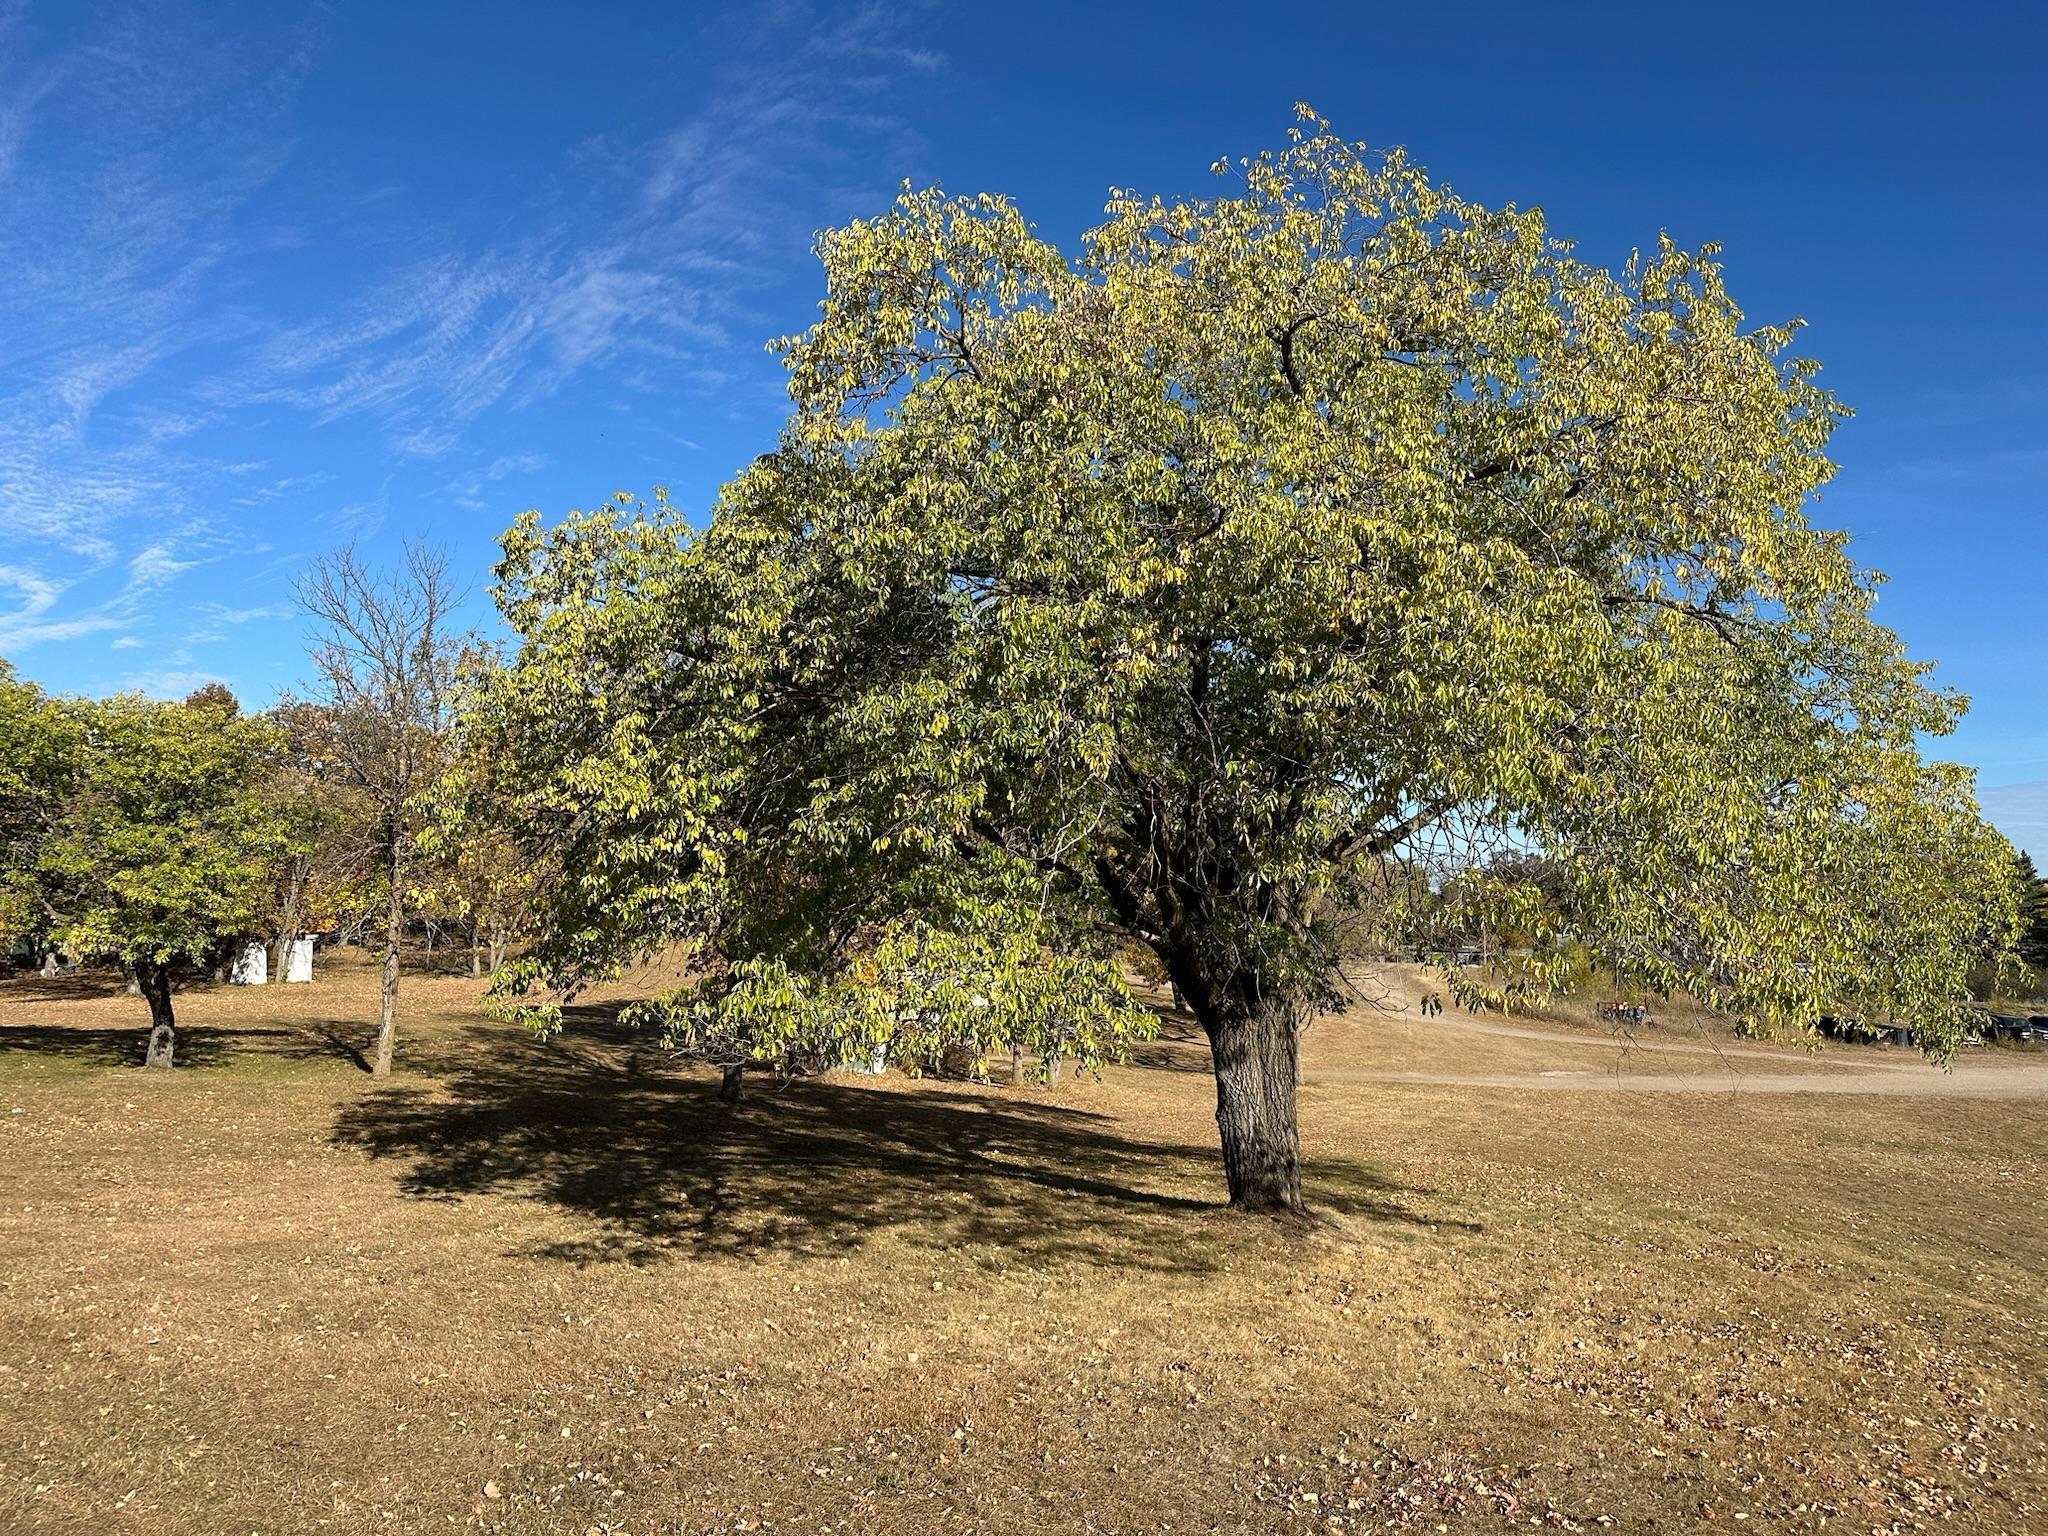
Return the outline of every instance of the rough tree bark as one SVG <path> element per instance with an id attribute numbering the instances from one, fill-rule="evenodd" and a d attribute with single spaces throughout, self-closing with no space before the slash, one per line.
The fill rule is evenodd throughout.
<path id="1" fill-rule="evenodd" d="M 1186 1003 L 1209 1039 L 1217 1097 L 1217 1121 L 1231 1207 L 1249 1212 L 1292 1215 L 1303 1213 L 1297 1106 L 1299 1032 L 1306 1013 L 1295 999 L 1265 987 L 1257 975 L 1214 976 L 1189 950 L 1162 944 L 1157 947 Z"/>
<path id="2" fill-rule="evenodd" d="M 1094 868 L 1111 905 L 1128 928 L 1150 946 L 1165 967 L 1179 1004 L 1191 1011 L 1209 1039 L 1217 1093 L 1217 1119 L 1231 1207 L 1250 1213 L 1295 1215 L 1303 1212 L 1296 1100 L 1299 1032 L 1306 1015 L 1297 999 L 1267 987 L 1257 970 L 1216 965 L 1198 942 L 1203 913 L 1188 911 L 1185 882 L 1173 878 L 1170 862 L 1157 858 L 1160 842 L 1149 817 L 1137 817 L 1133 829 L 1150 846 L 1144 878 L 1134 878 L 1128 861 L 1115 855 L 1097 855 Z"/>
<path id="3" fill-rule="evenodd" d="M 723 1067 L 719 1097 L 721 1101 L 732 1103 L 740 1101 L 744 1095 L 744 1064 L 736 1064 Z"/>
<path id="4" fill-rule="evenodd" d="M 174 1063 L 175 1041 L 175 1023 L 169 967 L 160 963 L 149 963 L 140 968 L 141 990 L 150 1007 L 151 1023 L 145 1065 L 153 1069 L 170 1069 Z"/>
<path id="5" fill-rule="evenodd" d="M 1297 1112 L 1299 1010 L 1284 999 L 1267 997 L 1248 1002 L 1228 1001 L 1203 1012 L 1202 1021 L 1211 1045 L 1217 1092 L 1217 1118 L 1231 1206 L 1251 1212 L 1298 1213 L 1303 1210 Z"/>

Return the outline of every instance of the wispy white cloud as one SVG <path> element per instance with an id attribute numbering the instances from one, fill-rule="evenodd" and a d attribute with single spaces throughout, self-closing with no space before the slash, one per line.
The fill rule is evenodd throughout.
<path id="1" fill-rule="evenodd" d="M 915 139 L 888 100 L 904 74 L 939 69 L 940 56 L 895 41 L 899 22 L 877 5 L 826 20 L 808 7 L 779 7 L 738 40 L 711 93 L 688 119 L 648 144 L 586 144 L 509 240 L 479 247 L 457 227 L 418 230 L 405 257 L 343 308 L 275 331 L 241 365 L 208 381 L 207 396 L 221 405 L 287 404 L 328 422 L 360 413 L 385 422 L 399 451 L 419 458 L 447 455 L 484 411 L 532 406 L 600 369 L 615 381 L 635 362 L 654 361 L 667 388 L 695 376 L 711 389 L 723 375 L 714 362 L 745 338 L 750 353 L 759 332 L 754 296 L 806 255 L 811 229 L 840 213 L 844 186 L 863 183 L 861 204 L 887 192 L 890 180 L 870 169 Z"/>
<path id="2" fill-rule="evenodd" d="M 498 456 L 487 466 L 458 479 L 448 487 L 448 494 L 458 504 L 471 509 L 481 509 L 490 504 L 485 494 L 487 488 L 505 480 L 537 474 L 551 462 L 546 454 L 528 451 Z"/>
<path id="3" fill-rule="evenodd" d="M 16 606 L 10 611 L 0 611 L 0 653 L 19 653 L 34 646 L 77 639 L 109 631 L 127 629 L 141 617 L 152 594 L 206 560 L 185 557 L 186 551 L 212 542 L 203 523 L 194 521 L 151 542 L 126 561 L 124 577 L 111 592 L 61 615 L 56 611 L 60 600 L 81 583 L 73 579 L 57 579 L 28 564 L 0 566 L 0 590 L 16 593 Z M 124 636 L 113 644 L 119 649 L 129 637 Z"/>
<path id="4" fill-rule="evenodd" d="M 1987 818 L 2018 846 L 2032 853 L 2044 867 L 2048 867 L 2048 780 L 1979 789 L 1979 800 Z"/>
<path id="5" fill-rule="evenodd" d="M 175 544 L 170 540 L 164 539 L 151 544 L 132 557 L 128 563 L 129 590 L 134 596 L 159 587 L 201 562 L 177 557 Z"/>
<path id="6" fill-rule="evenodd" d="M 53 611 L 67 584 L 49 579 L 27 568 L 0 566 L 0 592 L 13 594 L 13 607 L 0 611 L 0 655 L 18 654 L 35 645 L 53 641 L 73 639 L 119 627 L 121 618 L 103 609 L 60 618 Z"/>
<path id="7" fill-rule="evenodd" d="M 194 426 L 194 416 L 127 399 L 134 385 L 207 333 L 202 308 L 209 276 L 230 253 L 236 212 L 274 175 L 288 152 L 276 115 L 305 56 L 303 35 L 293 34 L 258 52 L 221 28 L 166 7 L 142 14 L 106 7 L 79 33 L 51 33 L 66 23 L 62 8 L 34 18 L 16 6 L 0 16 L 0 174 L 7 212 L 0 226 L 0 396 L 0 541 L 56 547 L 86 565 L 118 559 L 120 522 L 139 513 L 178 516 L 202 467 L 179 457 L 171 446 Z"/>
<path id="8" fill-rule="evenodd" d="M 499 194 L 423 209 L 391 178 L 316 201 L 280 173 L 300 151 L 292 99 L 319 54 L 315 30 L 236 28 L 190 0 L 85 0 L 88 18 L 0 3 L 0 409 L 0 560 L 17 577 L 0 595 L 0 648 L 52 643 L 169 620 L 168 595 L 227 540 L 287 506 L 332 537 L 372 533 L 437 474 L 458 506 L 488 507 L 493 487 L 546 467 L 547 417 L 535 407 L 597 379 L 608 397 L 662 403 L 696 394 L 729 411 L 741 380 L 769 403 L 779 380 L 757 362 L 768 291 L 806 258 L 810 231 L 885 196 L 912 135 L 897 112 L 901 83 L 941 68 L 940 57 L 906 41 L 903 12 L 782 3 L 711 28 L 721 62 L 677 122 L 569 146 L 522 181 L 513 206 Z M 320 249 L 320 228 L 349 230 L 352 268 L 341 284 L 273 281 L 288 252 Z M 317 428 L 358 456 L 366 436 L 389 456 L 370 495 L 356 457 L 346 476 L 279 441 Z M 230 622 L 199 610 L 188 644 Z M 317 505 L 327 478 L 338 479 L 329 513 Z M 505 438 L 535 445 L 508 455 Z"/>
<path id="9" fill-rule="evenodd" d="M 126 674 L 121 680 L 120 691 L 140 693 L 148 697 L 160 699 L 176 699 L 185 697 L 208 684 L 225 683 L 226 679 L 213 672 L 167 668 L 143 670 Z"/>
<path id="10" fill-rule="evenodd" d="M 290 620 L 300 616 L 294 607 L 282 603 L 245 607 L 239 607 L 210 602 L 201 604 L 193 611 L 192 624 L 176 654 L 177 661 L 188 660 L 191 647 L 218 643 L 229 638 L 232 632 L 248 624 Z"/>
<path id="11" fill-rule="evenodd" d="M 202 606 L 202 611 L 220 625 L 237 626 L 258 621 L 287 619 L 297 617 L 297 609 L 284 604 L 239 608 L 210 603 Z"/>

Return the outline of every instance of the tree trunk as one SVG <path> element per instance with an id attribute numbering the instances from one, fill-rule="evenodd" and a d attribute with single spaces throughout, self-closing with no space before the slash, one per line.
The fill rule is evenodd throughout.
<path id="1" fill-rule="evenodd" d="M 271 973 L 281 982 L 286 976 L 292 942 L 298 935 L 300 905 L 308 873 L 308 860 L 294 859 L 288 878 L 285 898 L 279 909 L 279 928 L 272 939 Z"/>
<path id="2" fill-rule="evenodd" d="M 169 969 L 165 964 L 153 963 L 141 968 L 141 989 L 149 1004 L 151 1023 L 145 1065 L 153 1069 L 168 1069 L 173 1066 L 175 1046 L 175 1023 Z"/>
<path id="3" fill-rule="evenodd" d="M 481 937 L 480 931 L 473 926 L 470 941 L 470 975 L 472 979 L 481 979 L 484 973 Z"/>
<path id="4" fill-rule="evenodd" d="M 1204 1022 L 1211 1044 L 1217 1090 L 1217 1118 L 1231 1206 L 1248 1212 L 1297 1213 L 1302 1210 L 1296 1100 L 1298 1073 L 1297 1010 L 1283 999 L 1270 998 L 1242 1005 L 1223 1001 Z"/>
<path id="5" fill-rule="evenodd" d="M 403 864 L 398 832 L 394 829 L 390 834 L 387 850 L 388 900 L 382 972 L 379 1031 L 371 1070 L 373 1077 L 388 1077 L 391 1070 L 395 1031 L 395 1011 L 398 991 L 400 948 L 403 932 Z"/>
<path id="6" fill-rule="evenodd" d="M 722 1102 L 732 1103 L 740 1101 L 744 1093 L 744 1064 L 723 1066 L 719 1097 Z"/>
<path id="7" fill-rule="evenodd" d="M 494 924 L 490 944 L 490 971 L 493 976 L 502 968 L 507 939 L 502 924 Z"/>

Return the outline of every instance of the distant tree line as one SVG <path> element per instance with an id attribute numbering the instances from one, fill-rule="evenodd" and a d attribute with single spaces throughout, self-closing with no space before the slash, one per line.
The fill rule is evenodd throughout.
<path id="1" fill-rule="evenodd" d="M 2021 926 L 2016 951 L 2020 960 L 2032 968 L 2044 979 L 2048 979 L 2048 878 L 2041 875 L 2029 853 L 2021 852 L 2017 858 L 2021 893 Z"/>

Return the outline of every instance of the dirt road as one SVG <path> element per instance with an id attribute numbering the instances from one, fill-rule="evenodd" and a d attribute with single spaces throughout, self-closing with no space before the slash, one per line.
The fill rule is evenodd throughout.
<path id="1" fill-rule="evenodd" d="M 2027 1099 L 2048 1098 L 2048 1055 L 1982 1050 L 1959 1054 L 1947 1071 L 1908 1054 L 1889 1062 L 1864 1049 L 1831 1061 L 1827 1052 L 1797 1058 L 1801 1070 L 1786 1071 L 1787 1051 L 1767 1046 L 1603 1035 L 1493 1019 L 1446 1015 L 1430 1021 L 1431 1029 L 1585 1047 L 1613 1044 L 1614 1066 L 1597 1070 L 1580 1066 L 1520 1072 L 1468 1073 L 1369 1070 L 1308 1066 L 1302 1074 L 1303 1083 L 1365 1082 L 1419 1083 L 1517 1089 L 1636 1093 L 1799 1094 Z M 1654 1070 L 1645 1070 L 1645 1055 L 1663 1058 Z"/>

